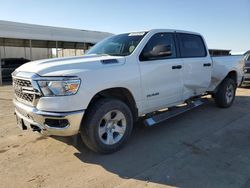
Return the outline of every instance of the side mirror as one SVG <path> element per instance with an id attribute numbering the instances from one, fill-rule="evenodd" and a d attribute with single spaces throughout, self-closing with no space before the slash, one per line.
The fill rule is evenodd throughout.
<path id="1" fill-rule="evenodd" d="M 172 53 L 171 46 L 169 45 L 158 45 L 154 47 L 151 51 L 147 52 L 148 51 L 143 51 L 140 57 L 140 60 L 152 60 L 154 59 L 167 57 L 172 55 Z"/>
<path id="2" fill-rule="evenodd" d="M 161 57 L 171 56 L 172 54 L 171 48 L 170 48 L 167 50 L 159 53 L 158 56 Z"/>
<path id="3" fill-rule="evenodd" d="M 169 45 L 157 45 L 159 46 L 155 46 L 152 51 L 153 51 L 153 54 L 157 57 L 164 57 L 171 56 L 172 54 L 171 46 Z"/>

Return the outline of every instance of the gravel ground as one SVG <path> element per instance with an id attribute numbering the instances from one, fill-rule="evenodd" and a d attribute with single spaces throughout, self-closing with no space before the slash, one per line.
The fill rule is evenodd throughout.
<path id="1" fill-rule="evenodd" d="M 78 136 L 68 137 L 44 137 L 36 133 L 21 130 L 17 128 L 13 111 L 12 98 L 13 94 L 11 86 L 2 86 L 0 90 L 0 187 L 6 188 L 11 187 L 27 188 L 32 187 L 49 187 L 53 188 L 62 187 L 151 187 L 234 187 L 250 187 L 250 92 L 250 88 L 239 88 L 234 105 L 228 109 L 220 109 L 215 106 L 212 100 L 207 104 L 166 121 L 158 126 L 150 128 L 139 126 L 135 128 L 129 142 L 124 149 L 110 155 L 99 155 L 92 152 L 85 147 Z"/>

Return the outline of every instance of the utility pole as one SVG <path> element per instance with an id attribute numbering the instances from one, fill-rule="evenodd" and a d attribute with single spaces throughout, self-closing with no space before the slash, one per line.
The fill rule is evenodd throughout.
<path id="1" fill-rule="evenodd" d="M 32 61 L 33 60 L 32 51 L 32 40 L 30 38 L 29 42 L 30 52 L 30 60 Z"/>
<path id="2" fill-rule="evenodd" d="M 56 58 L 58 58 L 58 42 L 56 40 Z"/>

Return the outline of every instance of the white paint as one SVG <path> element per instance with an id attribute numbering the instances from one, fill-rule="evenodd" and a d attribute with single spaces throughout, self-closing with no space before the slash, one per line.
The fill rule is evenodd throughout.
<path id="1" fill-rule="evenodd" d="M 99 92 L 105 89 L 120 87 L 128 89 L 134 97 L 140 115 L 164 108 L 183 103 L 187 99 L 195 95 L 201 94 L 206 91 L 213 91 L 231 70 L 236 70 L 238 77 L 238 85 L 242 77 L 242 63 L 238 63 L 242 56 L 233 56 L 213 58 L 211 59 L 209 55 L 203 58 L 174 59 L 155 61 L 140 62 L 138 58 L 144 46 L 152 35 L 159 32 L 177 32 L 172 30 L 158 29 L 160 30 L 150 30 L 131 55 L 124 57 L 115 57 L 104 55 L 88 55 L 79 57 L 61 58 L 35 61 L 25 64 L 16 70 L 21 71 L 37 73 L 41 76 L 78 76 L 81 80 L 81 85 L 77 94 L 72 96 L 60 97 L 42 97 L 39 101 L 37 107 L 39 110 L 50 111 L 70 111 L 86 109 L 93 96 Z M 118 64 L 102 64 L 101 61 L 107 59 L 118 59 Z M 172 70 L 172 65 L 181 64 L 183 68 L 179 70 Z M 206 68 L 202 67 L 204 63 L 212 63 L 211 67 Z M 160 94 L 149 98 L 146 96 L 156 93 Z M 189 34 L 190 32 L 181 31 Z"/>

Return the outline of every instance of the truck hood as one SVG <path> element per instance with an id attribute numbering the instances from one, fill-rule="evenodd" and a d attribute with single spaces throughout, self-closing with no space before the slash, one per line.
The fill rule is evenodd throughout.
<path id="1" fill-rule="evenodd" d="M 47 59 L 43 60 L 33 61 L 25 64 L 16 69 L 16 72 L 28 72 L 35 73 L 41 76 L 72 76 L 72 75 L 76 76 L 83 72 L 88 71 L 95 69 L 99 69 L 108 67 L 113 66 L 120 66 L 124 64 L 125 62 L 125 57 L 120 56 L 98 55 L 86 55 L 84 56 L 73 57 L 61 58 Z"/>

